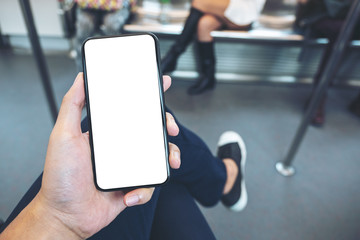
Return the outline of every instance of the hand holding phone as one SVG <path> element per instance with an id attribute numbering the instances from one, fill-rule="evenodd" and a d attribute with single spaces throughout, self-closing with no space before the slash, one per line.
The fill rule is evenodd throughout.
<path id="1" fill-rule="evenodd" d="M 144 186 L 154 186 L 166 182 L 169 177 L 167 132 L 166 131 L 163 90 L 161 74 L 159 70 L 159 51 L 156 37 L 150 34 L 138 34 L 113 37 L 97 38 L 88 39 L 83 46 L 83 53 L 85 84 L 85 91 L 90 131 L 90 140 L 95 184 L 97 188 L 103 191 Z"/>
<path id="2" fill-rule="evenodd" d="M 65 239 L 80 238 L 88 238 L 106 226 L 118 216 L 126 207 L 144 204 L 150 200 L 154 188 L 138 188 L 128 192 L 101 192 L 95 188 L 91 171 L 91 157 L 89 143 L 89 134 L 81 132 L 80 124 L 82 111 L 85 101 L 83 74 L 80 73 L 71 88 L 63 99 L 57 120 L 49 140 L 44 170 L 42 178 L 41 189 L 34 198 L 11 223 L 0 236 L 1 239 L 32 239 L 60 235 Z M 180 168 L 180 159 L 175 157 L 180 154 L 179 150 L 176 145 L 169 143 L 170 152 L 169 163 L 172 168 Z M 170 136 L 176 136 L 179 130 L 177 126 L 172 120 L 171 114 L 167 113 L 167 129 Z M 164 76 L 164 91 L 171 85 L 171 78 Z"/>

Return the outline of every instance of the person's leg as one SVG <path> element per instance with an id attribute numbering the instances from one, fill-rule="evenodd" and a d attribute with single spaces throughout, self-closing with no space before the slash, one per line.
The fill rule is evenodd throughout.
<path id="1" fill-rule="evenodd" d="M 178 136 L 174 137 L 169 137 L 169 141 L 177 145 L 180 149 L 182 162 L 179 170 L 171 170 L 171 182 L 174 183 L 184 184 L 187 188 L 192 196 L 202 205 L 208 207 L 216 205 L 228 193 L 235 188 L 241 188 L 241 184 L 244 174 L 239 175 L 241 169 L 244 169 L 245 161 L 243 162 L 243 166 L 238 166 L 235 159 L 238 154 L 222 154 L 220 151 L 221 156 L 220 158 L 213 155 L 204 141 L 194 133 L 179 123 L 179 121 L 175 118 L 180 130 Z M 244 144 L 241 150 L 243 155 L 243 159 L 246 160 L 246 152 Z M 244 188 L 245 197 L 247 200 L 246 191 Z M 238 208 L 233 210 L 239 211 Z M 224 141 L 223 140 L 220 146 L 222 145 Z M 236 181 L 240 182 L 237 185 Z M 169 109 L 166 110 L 171 113 Z M 242 205 L 245 207 L 246 203 Z"/>
<path id="2" fill-rule="evenodd" d="M 232 29 L 242 29 L 244 26 L 239 26 L 229 21 L 224 15 L 224 13 L 227 8 L 229 4 L 230 0 L 219 1 L 213 0 L 194 0 L 192 3 L 192 8 L 190 9 L 190 13 L 184 25 L 183 31 L 177 39 L 175 43 L 168 52 L 162 60 L 161 68 L 163 73 L 171 72 L 175 70 L 177 62 L 178 57 L 184 52 L 187 46 L 192 40 L 197 29 L 198 22 L 203 15 L 203 14 L 207 14 L 215 16 L 229 28 Z M 212 29 L 214 30 L 218 28 Z"/>
<path id="3" fill-rule="evenodd" d="M 322 57 L 320 61 L 319 66 L 315 75 L 313 82 L 314 84 L 313 89 L 311 95 L 312 96 L 318 84 L 328 62 L 328 60 L 332 52 L 333 46 L 333 42 L 329 41 L 328 45 L 326 46 Z M 311 122 L 313 126 L 317 126 L 319 127 L 323 125 L 325 121 L 325 111 L 327 94 L 325 93 L 324 97 L 321 99 L 312 119 Z M 308 101 L 309 103 L 310 99 L 310 97 Z"/>
<path id="4" fill-rule="evenodd" d="M 199 208 L 190 194 L 184 185 L 169 183 L 161 188 L 160 194 L 155 213 L 150 239 L 157 240 L 194 240 L 205 239 L 207 240 L 216 239 Z"/>
<path id="5" fill-rule="evenodd" d="M 332 52 L 333 47 L 339 33 L 343 25 L 344 20 L 332 19 L 323 19 L 315 23 L 312 30 L 317 33 L 321 37 L 325 37 L 329 39 L 329 43 L 324 52 L 314 79 L 314 85 L 317 85 L 321 77 L 321 75 L 324 70 Z M 325 111 L 326 95 L 325 98 L 321 101 L 312 121 L 315 126 L 320 126 L 324 123 L 325 119 Z M 356 115 L 360 117 L 360 93 L 359 96 L 351 102 L 349 106 L 349 110 Z M 353 39 L 360 39 L 360 22 L 358 22 L 353 34 Z"/>
<path id="6" fill-rule="evenodd" d="M 230 183 L 233 185 L 226 184 L 224 190 L 224 194 L 221 199 L 222 203 L 231 210 L 236 212 L 241 211 L 246 207 L 248 199 L 246 187 L 245 182 L 245 166 L 247 155 L 246 147 L 244 141 L 240 135 L 233 131 L 227 131 L 222 134 L 219 139 L 218 144 L 218 149 L 217 156 L 222 159 L 226 166 L 229 167 L 229 163 L 236 164 L 229 169 L 227 167 L 228 177 L 235 176 L 234 182 Z"/>
<path id="7" fill-rule="evenodd" d="M 323 19 L 313 24 L 312 31 L 316 33 L 316 35 L 320 37 L 324 37 L 328 38 L 329 42 L 325 49 L 320 61 L 317 71 L 314 77 L 314 89 L 316 88 L 321 78 L 329 59 L 332 52 L 334 46 L 334 42 L 335 42 L 343 24 L 344 20 L 328 19 Z M 325 120 L 326 94 L 320 101 L 319 105 L 315 112 L 311 123 L 315 126 L 321 126 L 324 124 Z M 336 76 L 331 76 L 334 77 Z"/>
<path id="8" fill-rule="evenodd" d="M 251 26 L 251 24 L 243 25 L 239 25 L 232 22 L 225 16 L 225 12 L 229 6 L 230 2 L 230 0 L 225 0 L 221 1 L 215 0 L 195 0 L 192 2 L 192 6 L 197 9 L 198 9 L 206 14 L 209 14 L 214 16 L 219 20 L 221 21 L 224 26 L 228 29 L 237 30 L 244 30 L 244 31 L 248 30 Z M 241 10 L 245 11 L 247 9 L 239 9 L 239 14 L 241 14 Z M 206 40 L 201 40 L 201 41 L 205 41 Z"/>
<path id="9" fill-rule="evenodd" d="M 192 7 L 193 7 L 205 13 L 217 16 L 218 17 L 224 17 L 224 13 L 230 2 L 230 0 L 224 0 L 220 1 L 216 0 L 194 0 L 192 3 Z"/>
<path id="10" fill-rule="evenodd" d="M 174 183 L 183 184 L 188 188 L 192 196 L 204 206 L 212 206 L 218 203 L 222 196 L 224 188 L 227 178 L 227 174 L 225 166 L 221 159 L 214 156 L 213 155 L 205 143 L 195 134 L 182 125 L 176 120 L 180 131 L 177 137 L 169 136 L 168 137 L 169 142 L 176 144 L 179 148 L 181 152 L 181 166 L 179 170 L 170 169 L 170 181 Z M 82 122 L 82 130 L 87 131 L 89 127 L 86 117 Z M 167 112 L 171 112 L 167 108 Z"/>
<path id="11" fill-rule="evenodd" d="M 171 170 L 170 181 L 175 183 L 184 184 L 188 189 L 191 195 L 201 204 L 205 206 L 213 206 L 218 203 L 222 196 L 227 177 L 226 169 L 222 160 L 214 156 L 203 141 L 195 134 L 183 126 L 177 121 L 180 131 L 178 136 L 174 137 L 169 137 L 169 141 L 177 145 L 181 152 L 181 158 L 182 160 L 180 169 L 176 170 Z"/>
<path id="12" fill-rule="evenodd" d="M 76 61 L 76 63 L 78 71 L 83 71 L 82 62 L 81 49 L 83 41 L 94 34 L 97 27 L 96 25 L 97 21 L 97 18 L 95 12 L 88 11 L 78 8 L 76 14 L 76 39 L 75 46 L 77 54 Z"/>
<path id="13" fill-rule="evenodd" d="M 224 156 L 225 162 L 230 162 L 230 164 L 225 163 L 220 159 L 213 156 L 204 142 L 196 135 L 184 127 L 177 121 L 179 126 L 180 132 L 178 136 L 174 137 L 169 137 L 169 141 L 178 145 L 181 151 L 182 164 L 180 170 L 171 170 L 171 177 L 169 186 L 163 186 L 168 190 L 164 190 L 174 197 L 172 200 L 161 200 L 161 192 L 158 207 L 155 212 L 155 219 L 152 229 L 152 239 L 172 239 L 178 235 L 180 239 L 214 239 L 213 235 L 206 222 L 193 201 L 192 197 L 196 198 L 203 206 L 211 206 L 215 204 L 222 198 L 224 191 L 226 185 L 234 185 L 234 181 L 228 184 L 227 171 L 227 166 L 231 166 L 231 161 Z M 188 221 L 184 219 L 197 220 L 185 228 L 182 225 Z M 173 185 L 180 186 L 180 195 L 171 193 L 178 190 L 172 188 Z M 82 123 L 82 130 L 88 130 L 88 123 L 85 119 Z M 166 221 L 168 228 L 164 228 L 163 222 Z M 229 193 L 231 188 L 228 188 L 227 193 Z M 174 229 L 173 226 L 181 226 Z M 201 236 L 206 236 L 205 238 L 201 238 Z M 190 237 L 195 235 L 195 238 Z"/>
<path id="14" fill-rule="evenodd" d="M 178 146 L 181 152 L 181 166 L 179 170 L 170 169 L 170 182 L 175 183 L 182 184 L 186 186 L 190 193 L 198 202 L 204 206 L 213 206 L 219 202 L 225 193 L 226 193 L 236 185 L 236 180 L 239 176 L 236 171 L 234 175 L 233 168 L 240 168 L 229 161 L 230 157 L 219 158 L 214 156 L 203 140 L 194 133 L 179 123 L 173 115 L 179 127 L 179 133 L 177 137 L 169 136 L 168 140 Z M 86 132 L 89 128 L 87 119 L 82 120 L 82 129 Z M 167 107 L 165 111 L 172 113 Z"/>
<path id="15" fill-rule="evenodd" d="M 200 42 L 211 42 L 213 41 L 213 37 L 211 36 L 211 32 L 220 28 L 223 26 L 223 23 L 219 18 L 212 14 L 204 14 L 206 15 L 202 16 L 198 23 L 197 34 L 197 40 Z"/>
<path id="16" fill-rule="evenodd" d="M 153 221 L 161 189 L 160 188 L 156 188 L 151 199 L 148 203 L 139 206 L 129 207 L 119 214 L 117 218 L 106 227 L 88 239 L 91 240 L 100 240 L 107 239 L 105 240 L 118 239 L 131 239 L 148 240 L 150 237 Z"/>
<path id="17" fill-rule="evenodd" d="M 216 61 L 215 58 L 213 37 L 211 36 L 211 32 L 215 30 L 220 28 L 223 24 L 215 15 L 205 14 L 199 21 L 198 25 L 197 36 L 198 41 L 196 42 L 199 59 L 199 64 L 200 76 L 197 80 L 195 84 L 188 89 L 188 93 L 191 95 L 199 94 L 207 90 L 212 90 L 215 86 L 215 65 Z"/>
<path id="18" fill-rule="evenodd" d="M 215 76 L 215 68 L 216 61 L 214 51 L 214 46 L 213 37 L 211 36 L 211 32 L 220 28 L 225 27 L 229 29 L 235 29 L 239 30 L 248 29 L 250 26 L 239 26 L 233 23 L 227 19 L 224 15 L 224 13 L 229 4 L 229 0 L 221 1 L 198 0 L 194 0 L 192 6 L 200 10 L 205 13 L 200 19 L 198 23 L 197 34 L 197 48 L 199 60 L 199 64 L 200 76 L 197 80 L 195 84 L 191 86 L 188 90 L 188 94 L 192 95 L 199 94 L 207 90 L 210 90 L 214 88 L 216 83 Z"/>
<path id="19" fill-rule="evenodd" d="M 166 111 L 171 113 L 174 117 L 179 127 L 179 133 L 177 137 L 169 136 L 168 138 L 169 142 L 176 144 L 179 148 L 181 152 L 181 166 L 179 170 L 170 169 L 170 181 L 173 183 L 184 184 L 188 189 L 191 195 L 201 204 L 208 207 L 216 205 L 221 199 L 224 193 L 226 193 L 232 188 L 237 177 L 237 171 L 234 175 L 234 164 L 226 160 L 214 156 L 206 144 L 201 138 L 181 124 L 167 107 Z M 89 127 L 87 117 L 81 122 L 83 131 L 88 131 Z"/>
<path id="20" fill-rule="evenodd" d="M 161 63 L 161 67 L 162 73 L 166 73 L 174 71 L 176 67 L 178 57 L 183 53 L 188 45 L 193 39 L 197 29 L 198 22 L 201 17 L 203 14 L 203 12 L 195 8 L 191 8 L 190 13 L 186 20 L 182 31 L 180 35 L 162 60 Z"/>
<path id="21" fill-rule="evenodd" d="M 130 15 L 130 10 L 126 7 L 116 11 L 110 12 L 104 15 L 103 24 L 103 32 L 107 35 L 115 35 L 120 33 L 127 20 L 129 19 Z"/>

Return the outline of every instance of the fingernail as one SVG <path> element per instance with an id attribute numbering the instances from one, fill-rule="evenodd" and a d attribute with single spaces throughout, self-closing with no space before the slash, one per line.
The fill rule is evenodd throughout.
<path id="1" fill-rule="evenodd" d="M 177 124 L 174 120 L 173 125 L 176 129 L 179 129 Z"/>
<path id="2" fill-rule="evenodd" d="M 126 205 L 130 207 L 131 206 L 137 205 L 139 203 L 140 199 L 141 198 L 137 195 L 133 195 L 126 198 Z"/>

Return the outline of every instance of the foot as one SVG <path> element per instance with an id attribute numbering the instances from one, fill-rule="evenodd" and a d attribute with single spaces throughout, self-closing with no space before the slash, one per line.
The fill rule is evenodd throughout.
<path id="1" fill-rule="evenodd" d="M 246 207 L 247 203 L 247 193 L 245 184 L 244 175 L 246 159 L 246 149 L 245 144 L 243 140 L 240 135 L 235 132 L 231 131 L 227 131 L 221 135 L 218 144 L 218 157 L 223 159 L 227 172 L 228 177 L 224 189 L 224 194 L 221 200 L 224 205 L 233 211 L 242 211 Z M 235 164 L 229 164 L 228 160 L 232 160 Z M 238 168 L 229 171 L 228 168 Z M 234 175 L 237 171 L 236 178 Z"/>
<path id="2" fill-rule="evenodd" d="M 239 169 L 236 164 L 235 160 L 234 160 L 230 158 L 229 158 L 222 159 L 222 160 L 225 166 L 226 170 L 227 177 L 223 191 L 223 193 L 224 195 L 229 193 L 233 187 L 238 175 Z"/>
<path id="3" fill-rule="evenodd" d="M 161 62 L 161 66 L 162 72 L 163 74 L 171 72 L 175 70 L 177 61 L 170 55 L 168 55 L 164 57 Z"/>
<path id="4" fill-rule="evenodd" d="M 213 78 L 209 78 L 205 76 L 201 76 L 194 85 L 190 86 L 190 87 L 187 92 L 188 92 L 189 95 L 195 95 L 200 94 L 208 90 L 210 90 L 214 89 L 215 85 L 215 79 Z"/>

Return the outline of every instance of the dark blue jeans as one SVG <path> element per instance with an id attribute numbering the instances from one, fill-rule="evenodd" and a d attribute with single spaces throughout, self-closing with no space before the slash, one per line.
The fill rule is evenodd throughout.
<path id="1" fill-rule="evenodd" d="M 152 199 L 144 205 L 126 208 L 112 223 L 89 239 L 155 239 L 159 240 L 164 239 L 182 239 L 216 239 L 196 203 L 195 200 L 204 206 L 212 206 L 218 203 L 221 198 L 226 179 L 226 172 L 225 167 L 221 160 L 213 156 L 204 142 L 195 134 L 183 126 L 177 121 L 180 131 L 179 135 L 175 137 L 169 137 L 169 141 L 175 144 L 180 148 L 182 164 L 180 169 L 171 171 L 170 181 L 165 185 L 155 189 Z M 41 174 L 16 207 L 0 230 L 1 233 L 6 227 L 37 194 L 41 186 L 42 175 Z M 88 127 L 86 119 L 82 123 L 82 127 L 83 131 L 87 131 Z"/>

